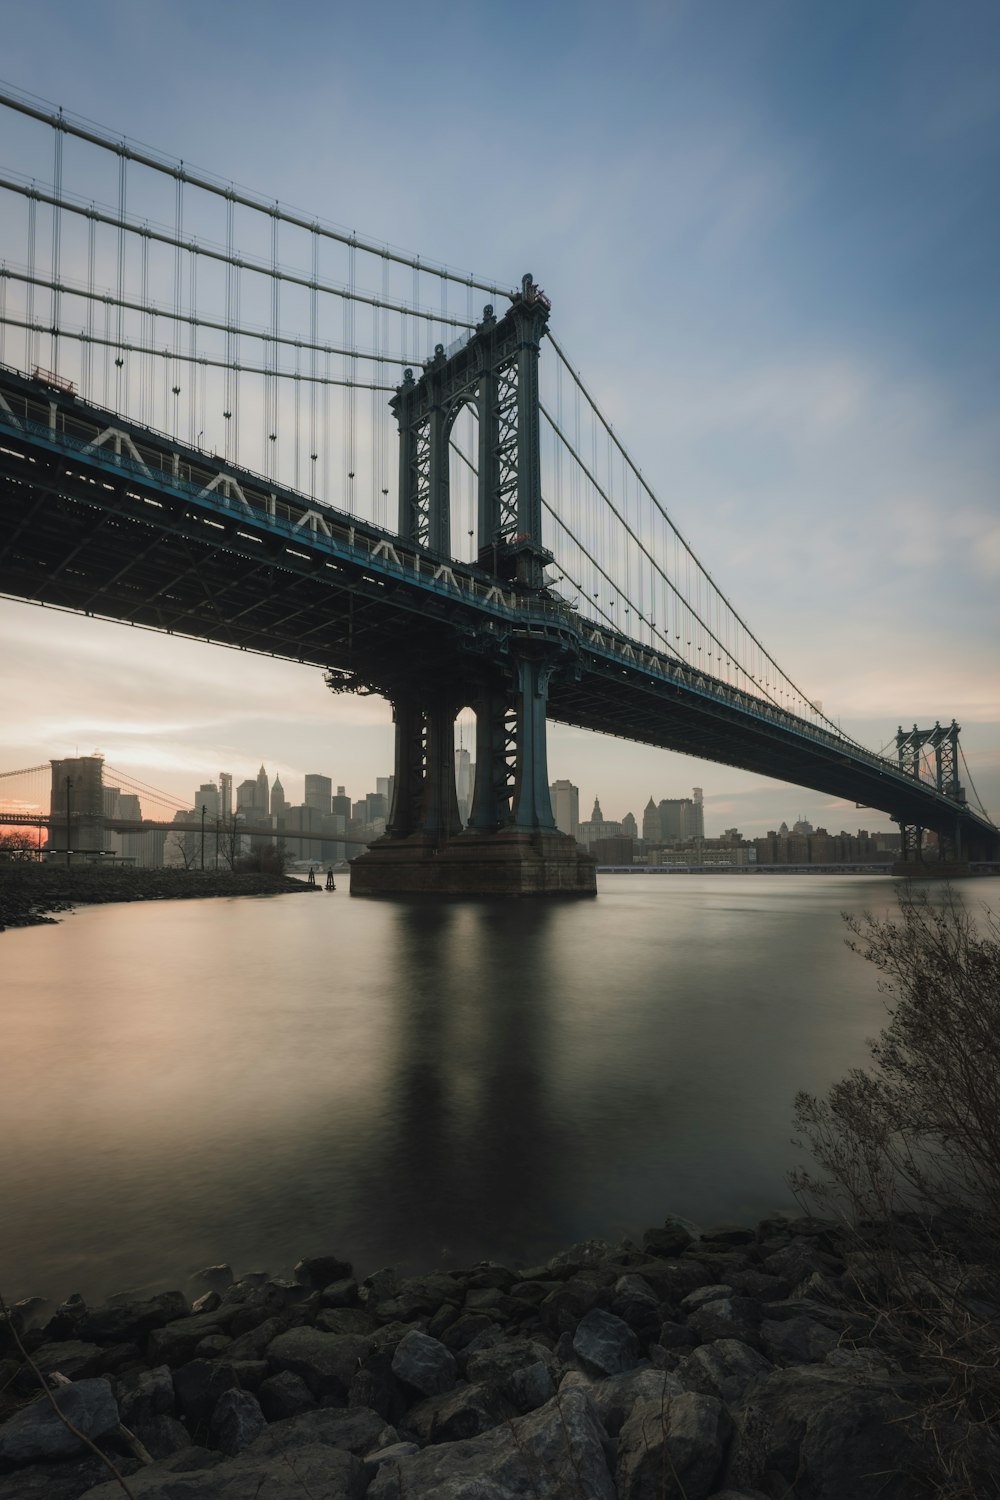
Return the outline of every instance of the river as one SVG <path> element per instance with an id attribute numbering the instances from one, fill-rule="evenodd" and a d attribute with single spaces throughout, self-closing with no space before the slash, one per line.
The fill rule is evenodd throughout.
<path id="1" fill-rule="evenodd" d="M 890 910 L 895 884 L 882 876 L 601 876 L 597 901 L 424 903 L 352 900 L 343 889 L 315 894 L 78 908 L 55 925 L 1 934 L 3 1080 L 0 1095 L 0 1289 L 9 1297 L 167 1287 L 208 1262 L 284 1274 L 301 1255 L 336 1252 L 364 1272 L 389 1263 L 415 1270 L 495 1258 L 530 1264 L 578 1238 L 632 1236 L 674 1212 L 703 1225 L 794 1209 L 784 1174 L 802 1155 L 791 1143 L 795 1091 L 820 1091 L 867 1056 L 865 1043 L 885 1018 L 874 970 L 847 949 L 841 911 Z M 1000 880 L 963 887 L 995 907 Z"/>

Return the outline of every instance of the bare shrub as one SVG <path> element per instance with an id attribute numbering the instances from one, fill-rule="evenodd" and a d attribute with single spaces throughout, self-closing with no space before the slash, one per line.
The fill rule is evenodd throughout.
<path id="1" fill-rule="evenodd" d="M 987 910 L 974 919 L 951 890 L 939 904 L 908 888 L 893 919 L 844 917 L 853 935 L 849 946 L 878 969 L 890 1019 L 878 1038 L 870 1042 L 871 1065 L 850 1072 L 822 1099 L 800 1092 L 795 1101 L 795 1125 L 819 1171 L 799 1170 L 790 1178 L 797 1195 L 836 1214 L 852 1229 L 853 1251 L 848 1254 L 848 1290 L 874 1314 L 875 1337 L 924 1382 L 920 1414 L 933 1453 L 937 1492 L 944 1497 L 996 1495 L 994 1436 L 1000 1411 L 1000 922 Z"/>

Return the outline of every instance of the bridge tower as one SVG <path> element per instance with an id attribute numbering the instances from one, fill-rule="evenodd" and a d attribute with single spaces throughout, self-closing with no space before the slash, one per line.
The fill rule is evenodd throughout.
<path id="1" fill-rule="evenodd" d="M 940 834 L 940 859 L 955 863 L 969 857 L 962 847 L 960 811 L 965 808 L 967 800 L 958 772 L 960 727 L 954 719 L 946 728 L 938 720 L 932 728 L 922 729 L 915 724 L 909 732 L 898 727 L 896 738 L 897 757 L 900 771 L 920 782 L 922 753 L 928 748 L 934 750 L 934 778 L 937 791 L 956 803 L 956 814 L 953 832 Z M 923 828 L 900 818 L 899 823 L 901 838 L 900 867 L 919 866 L 923 860 Z"/>
<path id="2" fill-rule="evenodd" d="M 572 670 L 577 648 L 557 609 L 544 627 L 490 626 L 464 638 L 445 661 L 409 660 L 402 642 L 398 660 L 367 688 L 384 693 L 392 703 L 395 727 L 395 792 L 386 836 L 352 863 L 351 892 L 366 894 L 583 894 L 595 892 L 594 862 L 572 838 L 557 831 L 550 801 L 546 749 L 546 705 L 549 681 L 555 671 Z M 472 334 L 447 350 L 438 345 L 417 379 L 409 369 L 390 403 L 399 427 L 399 536 L 440 564 L 450 560 L 450 439 L 457 417 L 468 404 L 478 416 L 477 509 L 477 560 L 500 588 L 544 601 L 544 567 L 552 558 L 543 545 L 538 360 L 550 309 L 548 300 L 527 274 L 509 309 L 499 320 L 489 305 Z M 468 827 L 461 828 L 455 786 L 455 717 L 464 705 L 476 713 L 476 782 Z"/>

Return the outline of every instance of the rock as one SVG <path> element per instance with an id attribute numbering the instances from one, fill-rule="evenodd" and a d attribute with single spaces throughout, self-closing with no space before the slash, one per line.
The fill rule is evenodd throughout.
<path id="1" fill-rule="evenodd" d="M 466 1366 L 467 1379 L 472 1383 L 480 1383 L 495 1389 L 515 1411 L 523 1414 L 545 1404 L 555 1395 L 556 1388 L 554 1379 L 555 1361 L 553 1355 L 545 1346 L 529 1340 L 510 1340 L 477 1352 L 468 1359 Z"/>
<path id="2" fill-rule="evenodd" d="M 58 1371 L 71 1380 L 78 1381 L 101 1373 L 105 1351 L 100 1345 L 76 1339 L 43 1344 L 32 1353 L 32 1361 L 46 1377 Z M 34 1393 L 39 1387 L 37 1379 L 29 1367 L 25 1367 L 22 1388 Z"/>
<path id="3" fill-rule="evenodd" d="M 668 1350 L 685 1350 L 695 1347 L 697 1342 L 697 1335 L 685 1324 L 668 1321 L 662 1324 L 658 1336 L 659 1344 Z"/>
<path id="4" fill-rule="evenodd" d="M 759 1331 L 761 1346 L 773 1362 L 783 1365 L 798 1365 L 820 1361 L 838 1345 L 841 1336 L 810 1317 L 799 1317 L 781 1321 L 762 1321 Z"/>
<path id="5" fill-rule="evenodd" d="M 427 1447 L 419 1453 L 379 1467 L 368 1490 L 368 1500 L 476 1500 L 537 1500 L 543 1492 L 546 1500 L 615 1500 L 615 1489 L 604 1455 L 604 1434 L 587 1392 L 572 1388 L 537 1411 L 471 1439 Z M 539 1486 L 544 1474 L 544 1492 Z"/>
<path id="6" fill-rule="evenodd" d="M 197 1298 L 192 1304 L 191 1310 L 193 1314 L 212 1312 L 220 1306 L 222 1299 L 220 1293 L 215 1290 L 209 1290 Z"/>
<path id="7" fill-rule="evenodd" d="M 216 1404 L 224 1392 L 241 1386 L 240 1374 L 230 1361 L 212 1361 L 198 1359 L 176 1369 L 173 1378 L 179 1410 L 191 1427 L 198 1430 L 209 1421 Z"/>
<path id="8" fill-rule="evenodd" d="M 368 1334 L 374 1332 L 377 1325 L 375 1320 L 370 1314 L 358 1307 L 339 1307 L 337 1308 L 325 1308 L 318 1313 L 315 1320 L 315 1326 L 325 1332 L 344 1334 Z"/>
<path id="9" fill-rule="evenodd" d="M 201 1340 L 210 1335 L 216 1335 L 221 1332 L 217 1313 L 206 1313 L 187 1317 L 154 1329 L 149 1335 L 146 1346 L 146 1354 L 151 1364 L 181 1365 L 190 1359 Z"/>
<path id="10" fill-rule="evenodd" d="M 609 1438 L 615 1439 L 637 1405 L 651 1402 L 661 1408 L 684 1393 L 684 1388 L 673 1375 L 646 1367 L 634 1370 L 596 1382 L 591 1393 L 598 1416 Z"/>
<path id="11" fill-rule="evenodd" d="M 359 1406 L 373 1409 L 386 1420 L 393 1420 L 398 1412 L 402 1412 L 408 1403 L 392 1372 L 390 1356 L 378 1352 L 369 1357 L 364 1366 L 353 1376 L 346 1401 L 349 1407 Z"/>
<path id="12" fill-rule="evenodd" d="M 218 1455 L 207 1454 L 200 1468 L 186 1468 L 181 1477 L 171 1465 L 186 1459 L 184 1453 L 140 1470 L 128 1481 L 136 1500 L 256 1500 L 304 1500 L 305 1495 L 328 1500 L 362 1500 L 368 1477 L 360 1459 L 339 1449 L 318 1444 L 304 1445 L 285 1455 L 256 1452 L 254 1443 L 243 1454 L 217 1462 Z M 122 1492 L 116 1481 L 87 1491 L 81 1500 L 122 1500 Z"/>
<path id="13" fill-rule="evenodd" d="M 129 1378 L 120 1379 L 118 1383 L 118 1397 L 121 1420 L 129 1429 L 158 1415 L 174 1415 L 176 1398 L 173 1378 L 168 1367 L 163 1365 L 149 1370 L 144 1370 Z"/>
<path id="14" fill-rule="evenodd" d="M 64 1459 L 57 1463 L 34 1464 L 0 1476 L 0 1500 L 76 1500 L 86 1491 L 109 1477 L 107 1465 L 98 1457 L 89 1455 L 84 1459 L 70 1460 Z M 140 1466 L 138 1460 L 116 1456 L 115 1462 L 120 1472 L 127 1477 Z M 118 1487 L 118 1500 L 122 1500 L 124 1492 Z"/>
<path id="15" fill-rule="evenodd" d="M 364 1461 L 367 1468 L 376 1469 L 385 1463 L 395 1462 L 418 1453 L 420 1449 L 416 1443 L 401 1441 L 365 1455 Z"/>
<path id="16" fill-rule="evenodd" d="M 741 1225 L 723 1224 L 708 1229 L 699 1236 L 702 1244 L 715 1244 L 729 1246 L 738 1246 L 753 1243 L 755 1239 L 755 1233 L 753 1229 Z"/>
<path id="17" fill-rule="evenodd" d="M 406 1414 L 406 1426 L 423 1444 L 452 1442 L 475 1437 L 491 1429 L 514 1415 L 514 1409 L 496 1389 L 485 1384 L 464 1385 L 417 1403 Z"/>
<path id="18" fill-rule="evenodd" d="M 54 1340 L 67 1339 L 73 1335 L 87 1314 L 87 1307 L 80 1293 L 74 1293 L 56 1308 L 55 1312 L 43 1330 L 45 1337 Z M 0 1336 L 4 1325 L 0 1321 Z"/>
<path id="19" fill-rule="evenodd" d="M 230 1341 L 226 1349 L 227 1357 L 231 1360 L 258 1359 L 264 1357 L 268 1346 L 281 1332 L 285 1331 L 286 1320 L 275 1318 L 268 1318 L 251 1329 Z"/>
<path id="20" fill-rule="evenodd" d="M 298 1446 L 319 1444 L 340 1449 L 357 1456 L 398 1442 L 399 1433 L 375 1412 L 366 1408 L 335 1409 L 329 1408 L 312 1411 L 283 1421 L 270 1424 L 265 1432 L 253 1445 L 253 1452 L 260 1454 L 280 1454 L 292 1451 Z"/>
<path id="21" fill-rule="evenodd" d="M 719 1399 L 696 1393 L 684 1393 L 665 1402 L 650 1401 L 639 1404 L 622 1428 L 618 1442 L 617 1491 L 619 1500 L 707 1500 L 721 1471 L 732 1423 Z"/>
<path id="22" fill-rule="evenodd" d="M 595 1307 L 579 1322 L 573 1340 L 573 1353 L 592 1371 L 601 1375 L 616 1374 L 634 1367 L 640 1357 L 639 1345 L 635 1334 L 622 1319 Z"/>
<path id="23" fill-rule="evenodd" d="M 555 1336 L 574 1330 L 579 1322 L 595 1305 L 598 1299 L 598 1290 L 594 1285 L 575 1281 L 569 1281 L 546 1296 L 539 1308 L 539 1317 L 544 1327 Z"/>
<path id="24" fill-rule="evenodd" d="M 77 1329 L 79 1337 L 102 1345 L 126 1342 L 141 1342 L 152 1332 L 187 1316 L 189 1312 L 188 1302 L 180 1291 L 169 1291 L 147 1298 L 113 1297 L 105 1306 L 89 1310 L 80 1321 Z"/>
<path id="25" fill-rule="evenodd" d="M 374 1308 L 381 1301 L 395 1295 L 400 1280 L 392 1267 L 383 1267 L 364 1279 L 359 1288 L 359 1299 L 363 1306 Z"/>
<path id="26" fill-rule="evenodd" d="M 268 1422 L 273 1423 L 311 1409 L 315 1404 L 314 1397 L 301 1377 L 288 1371 L 283 1371 L 264 1380 L 257 1393 L 261 1408 Z"/>
<path id="27" fill-rule="evenodd" d="M 642 1276 L 635 1274 L 626 1274 L 615 1281 L 612 1298 L 612 1311 L 638 1331 L 655 1328 L 661 1320 L 660 1301 L 648 1281 Z"/>
<path id="28" fill-rule="evenodd" d="M 194 1274 L 192 1281 L 211 1291 L 215 1291 L 221 1294 L 233 1285 L 234 1279 L 232 1268 L 226 1263 L 222 1263 L 204 1268 Z"/>
<path id="29" fill-rule="evenodd" d="M 731 1297 L 735 1289 L 731 1285 L 717 1283 L 699 1287 L 682 1298 L 680 1304 L 681 1309 L 687 1313 L 691 1313 L 707 1303 Z"/>
<path id="30" fill-rule="evenodd" d="M 662 1228 L 651 1228 L 643 1234 L 643 1248 L 650 1254 L 661 1257 L 672 1258 L 682 1253 L 692 1242 L 693 1236 L 681 1222 L 668 1220 Z"/>
<path id="31" fill-rule="evenodd" d="M 273 1371 L 288 1370 L 300 1376 L 318 1400 L 329 1395 L 345 1397 L 355 1374 L 372 1350 L 372 1342 L 367 1338 L 351 1335 L 336 1335 L 305 1327 L 288 1330 L 271 1341 L 267 1348 L 268 1363 Z"/>
<path id="32" fill-rule="evenodd" d="M 329 1308 L 336 1308 L 355 1307 L 358 1302 L 358 1283 L 351 1276 L 335 1280 L 321 1290 L 321 1301 L 323 1306 Z"/>
<path id="33" fill-rule="evenodd" d="M 801 1500 L 913 1500 L 922 1493 L 921 1478 L 928 1471 L 928 1457 L 920 1448 L 915 1424 L 910 1423 L 911 1409 L 887 1378 L 865 1381 L 860 1371 L 814 1364 L 776 1370 L 752 1386 L 734 1412 L 736 1434 L 725 1481 L 735 1488 L 753 1488 L 782 1482 Z"/>
<path id="34" fill-rule="evenodd" d="M 177 1418 L 168 1414 L 149 1416 L 134 1424 L 125 1424 L 143 1444 L 154 1459 L 165 1459 L 190 1447 L 192 1441 L 191 1434 Z"/>
<path id="35" fill-rule="evenodd" d="M 553 1279 L 568 1279 L 589 1268 L 601 1267 L 612 1255 L 611 1247 L 602 1240 L 592 1239 L 574 1245 L 557 1253 L 547 1263 L 545 1269 Z"/>
<path id="36" fill-rule="evenodd" d="M 232 1340 L 222 1333 L 208 1336 L 200 1340 L 192 1352 L 194 1358 L 209 1360 L 216 1359 L 228 1351 L 232 1344 Z"/>
<path id="37" fill-rule="evenodd" d="M 20 1410 L 0 1427 L 0 1459 L 15 1464 L 29 1463 L 34 1460 L 75 1456 L 85 1451 L 85 1445 L 63 1424 L 46 1395 Z M 115 1432 L 119 1424 L 119 1410 L 110 1383 L 105 1379 L 96 1377 L 58 1388 L 53 1394 L 59 1409 L 87 1438 L 97 1440 Z"/>
<path id="38" fill-rule="evenodd" d="M 405 1385 L 425 1396 L 430 1396 L 449 1390 L 456 1382 L 457 1368 L 454 1356 L 442 1343 L 416 1330 L 411 1330 L 400 1340 L 392 1359 L 393 1374 Z"/>
<path id="39" fill-rule="evenodd" d="M 211 1415 L 209 1426 L 211 1446 L 232 1457 L 243 1451 L 258 1437 L 267 1425 L 267 1421 L 255 1396 L 250 1392 L 238 1389 L 228 1389 L 221 1395 Z"/>
<path id="40" fill-rule="evenodd" d="M 688 1327 L 693 1330 L 700 1342 L 708 1342 L 720 1339 L 735 1339 L 755 1347 L 758 1341 L 757 1328 L 760 1321 L 760 1307 L 751 1299 L 734 1296 L 704 1303 L 688 1316 Z"/>
<path id="41" fill-rule="evenodd" d="M 321 1291 L 332 1284 L 352 1276 L 352 1264 L 333 1256 L 320 1256 L 300 1260 L 292 1270 L 296 1281 L 310 1288 Z"/>
<path id="42" fill-rule="evenodd" d="M 728 1407 L 736 1404 L 752 1381 L 769 1373 L 773 1367 L 768 1359 L 741 1341 L 730 1339 L 723 1339 L 701 1345 L 680 1362 L 676 1370 L 677 1379 L 688 1390 L 719 1397 Z"/>
<path id="43" fill-rule="evenodd" d="M 493 1320 L 487 1316 L 480 1314 L 476 1315 L 462 1314 L 441 1333 L 441 1341 L 453 1351 L 466 1348 L 478 1335 L 495 1327 Z"/>

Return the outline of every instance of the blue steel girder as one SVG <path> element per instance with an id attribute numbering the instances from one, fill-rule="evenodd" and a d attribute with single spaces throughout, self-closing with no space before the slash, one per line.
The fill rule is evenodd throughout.
<path id="1" fill-rule="evenodd" d="M 470 701 L 487 659 L 512 691 L 516 658 L 527 645 L 552 659 L 547 714 L 562 721 L 692 753 L 880 808 L 897 818 L 951 835 L 956 826 L 995 847 L 997 831 L 958 802 L 900 772 L 899 767 L 805 720 L 580 617 L 568 605 L 401 538 L 168 438 L 56 393 L 15 372 L 0 370 L 0 593 L 338 670 L 387 697 L 422 671 L 430 688 L 447 678 Z"/>

